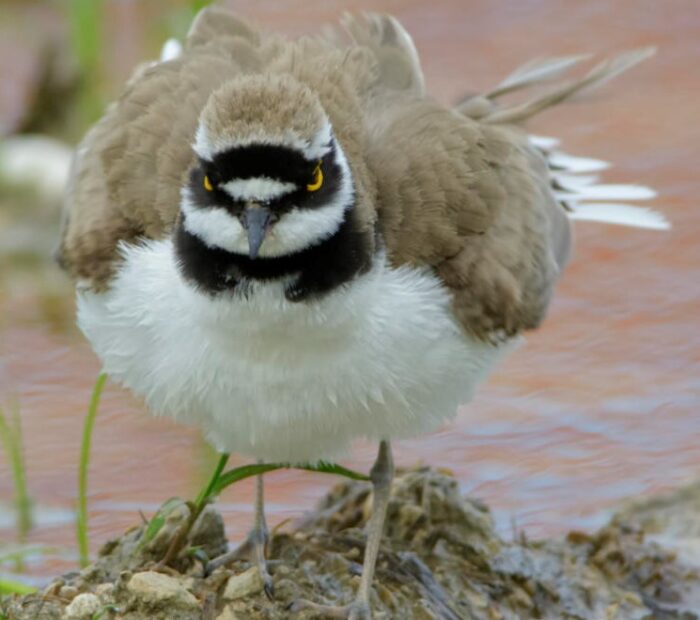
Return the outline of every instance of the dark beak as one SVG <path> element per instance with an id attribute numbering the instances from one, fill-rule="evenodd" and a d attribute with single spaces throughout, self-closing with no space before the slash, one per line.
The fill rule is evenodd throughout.
<path id="1" fill-rule="evenodd" d="M 241 217 L 241 222 L 247 233 L 249 248 L 249 258 L 256 259 L 272 219 L 272 214 L 267 207 L 258 205 L 251 205 L 246 207 Z"/>

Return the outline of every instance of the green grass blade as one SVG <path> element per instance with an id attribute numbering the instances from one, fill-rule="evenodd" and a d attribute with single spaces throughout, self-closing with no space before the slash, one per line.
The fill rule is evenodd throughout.
<path id="1" fill-rule="evenodd" d="M 87 506 L 87 494 L 88 472 L 92 435 L 100 399 L 107 377 L 103 372 L 98 377 L 94 386 L 89 407 L 84 423 L 78 475 L 78 505 L 76 523 L 76 532 L 79 551 L 80 567 L 88 566 L 89 560 L 88 525 Z"/>
<path id="2" fill-rule="evenodd" d="M 297 469 L 327 474 L 337 475 L 349 478 L 353 480 L 360 480 L 365 481 L 370 479 L 365 475 L 335 464 L 321 462 L 313 465 L 294 465 L 279 463 L 257 464 L 245 465 L 228 471 L 218 477 L 214 485 L 210 485 L 210 496 L 217 495 L 227 487 L 246 478 L 266 473 L 270 471 L 281 469 Z"/>
<path id="3" fill-rule="evenodd" d="M 9 422 L 2 409 L 0 409 L 0 441 L 4 447 L 12 472 L 15 496 L 17 539 L 21 545 L 26 543 L 29 532 L 33 526 L 32 503 L 28 493 L 26 477 L 26 464 L 24 455 L 21 420 L 18 406 L 13 410 L 12 423 Z M 16 565 L 18 571 L 22 570 L 22 560 L 18 559 Z"/>
<path id="4" fill-rule="evenodd" d="M 196 16 L 201 10 L 212 3 L 212 0 L 190 0 L 189 5 L 189 9 L 192 17 Z"/>
<path id="5" fill-rule="evenodd" d="M 231 485 L 244 479 L 278 469 L 287 467 L 282 464 L 252 464 L 242 466 L 228 471 L 220 476 L 216 482 L 212 487 L 210 496 L 214 496 L 218 495 L 226 488 Z"/>
<path id="6" fill-rule="evenodd" d="M 196 507 L 200 510 L 202 509 L 204 504 L 214 495 L 213 491 L 217 484 L 225 467 L 228 462 L 230 455 L 227 453 L 223 453 L 220 457 L 213 475 L 207 486 L 200 493 L 195 501 Z"/>
<path id="7" fill-rule="evenodd" d="M 315 472 L 342 476 L 357 481 L 367 481 L 370 479 L 367 475 L 359 473 L 336 464 L 323 462 L 312 465 L 305 465 L 295 466 L 296 469 Z"/>
<path id="8" fill-rule="evenodd" d="M 97 119 L 101 113 L 102 105 L 100 94 L 100 61 L 103 51 L 103 26 L 104 0 L 69 0 L 66 4 L 68 22 L 70 26 L 70 40 L 72 44 L 74 54 L 78 62 L 82 78 L 81 99 L 79 103 L 84 120 L 89 123 Z"/>
<path id="9" fill-rule="evenodd" d="M 18 582 L 0 579 L 0 596 L 14 594 L 24 595 L 33 593 L 38 591 L 34 588 L 25 584 Z"/>
<path id="10" fill-rule="evenodd" d="M 136 551 L 140 551 L 153 540 L 165 524 L 168 517 L 176 507 L 182 504 L 182 500 L 176 497 L 169 499 L 161 505 L 155 515 L 149 521 L 142 535 L 138 545 Z"/>

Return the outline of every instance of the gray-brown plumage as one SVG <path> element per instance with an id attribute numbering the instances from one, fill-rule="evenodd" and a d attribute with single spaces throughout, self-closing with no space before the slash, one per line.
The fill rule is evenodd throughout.
<path id="1" fill-rule="evenodd" d="M 242 75 L 292 76 L 317 94 L 347 155 L 356 185 L 356 215 L 371 239 L 377 225 L 393 264 L 430 265 L 453 293 L 455 314 L 466 330 L 483 337 L 498 333 L 512 335 L 539 324 L 545 313 L 556 278 L 568 255 L 570 235 L 566 218 L 551 191 L 551 177 L 544 156 L 518 127 L 500 123 L 523 118 L 571 93 L 567 92 L 515 117 L 494 106 L 490 116 L 474 119 L 435 103 L 424 91 L 424 81 L 415 51 L 402 28 L 386 15 L 346 19 L 347 43 L 339 32 L 292 41 L 277 35 L 260 33 L 226 11 L 208 8 L 194 24 L 180 58 L 140 69 L 120 98 L 85 139 L 75 167 L 60 253 L 61 260 L 72 275 L 100 291 L 107 288 L 118 259 L 117 244 L 142 237 L 158 239 L 171 233 L 177 218 L 180 187 L 194 157 L 190 147 L 200 114 L 213 91 Z M 607 75 L 602 69 L 584 85 Z M 276 116 L 271 102 L 268 117 Z"/>
<path id="2" fill-rule="evenodd" d="M 504 95 L 559 77 L 582 57 L 565 57 L 527 63 L 486 95 L 473 95 L 449 109 L 427 96 L 418 57 L 410 37 L 391 16 L 345 17 L 342 28 L 296 40 L 258 31 L 227 12 L 213 7 L 198 15 L 179 58 L 139 67 L 124 92 L 80 145 L 69 190 L 59 258 L 79 284 L 79 323 L 111 376 L 145 398 L 151 410 L 200 425 L 217 448 L 276 462 L 304 462 L 333 457 L 357 436 L 381 442 L 373 472 L 374 506 L 357 600 L 348 607 L 330 609 L 300 600 L 296 609 L 309 607 L 336 617 L 369 618 L 369 595 L 393 470 L 389 440 L 433 428 L 454 415 L 517 335 L 540 324 L 571 249 L 570 217 L 663 228 L 663 218 L 625 205 L 586 205 L 585 199 L 649 198 L 650 190 L 636 186 L 598 186 L 593 178 L 575 173 L 602 167 L 602 162 L 572 158 L 553 150 L 553 140 L 528 136 L 518 124 L 540 111 L 622 71 L 648 55 L 650 50 L 629 53 L 596 67 L 579 81 L 561 84 L 521 105 L 501 105 Z M 249 542 L 269 595 L 273 584 L 265 563 L 266 526 L 259 478 L 255 525 Z M 209 564 L 210 570 L 230 560 L 228 555 Z"/>

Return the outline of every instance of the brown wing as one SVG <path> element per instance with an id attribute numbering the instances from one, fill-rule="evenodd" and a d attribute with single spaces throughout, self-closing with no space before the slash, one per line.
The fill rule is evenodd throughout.
<path id="1" fill-rule="evenodd" d="M 105 288 L 114 270 L 119 241 L 132 241 L 138 238 L 159 238 L 169 233 L 177 217 L 180 191 L 184 175 L 192 163 L 191 144 L 200 112 L 210 93 L 225 81 L 245 71 L 260 69 L 274 40 L 265 45 L 252 29 L 228 13 L 215 8 L 202 12 L 194 24 L 180 59 L 138 68 L 119 100 L 111 105 L 104 117 L 88 134 L 78 149 L 68 190 L 58 260 L 74 278 L 85 281 L 97 289 Z"/>
<path id="2" fill-rule="evenodd" d="M 552 190 L 553 178 L 544 155 L 515 124 L 592 86 L 616 75 L 649 56 L 654 50 L 646 49 L 629 52 L 599 64 L 578 81 L 564 83 L 526 103 L 502 109 L 496 100 L 507 93 L 555 78 L 584 57 L 562 57 L 531 62 L 517 70 L 487 96 L 472 96 L 451 111 L 421 97 L 387 92 L 373 103 L 374 115 L 369 161 L 378 181 L 378 220 L 393 264 L 430 265 L 453 294 L 455 316 L 467 331 L 483 338 L 507 337 L 538 326 L 545 315 L 556 279 L 571 251 L 571 233 L 567 214 Z"/>
<path id="3" fill-rule="evenodd" d="M 397 112 L 385 115 L 383 126 L 377 128 L 370 152 L 370 165 L 378 178 L 378 218 L 392 263 L 431 266 L 453 294 L 455 316 L 468 331 L 483 338 L 501 334 L 512 335 L 539 324 L 549 301 L 558 270 L 553 237 L 568 238 L 568 225 L 565 214 L 552 195 L 546 163 L 517 130 L 481 124 L 428 101 L 416 101 L 411 104 L 402 102 Z M 561 256 L 567 255 L 567 243 L 562 243 Z"/>

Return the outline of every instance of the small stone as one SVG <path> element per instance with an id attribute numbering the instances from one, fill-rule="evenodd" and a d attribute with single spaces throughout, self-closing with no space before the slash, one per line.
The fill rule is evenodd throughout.
<path id="1" fill-rule="evenodd" d="M 278 579 L 278 574 L 276 571 L 274 584 L 275 592 L 275 598 L 278 600 L 286 600 L 288 601 L 295 600 L 301 596 L 298 585 L 293 579 L 285 578 Z"/>
<path id="2" fill-rule="evenodd" d="M 58 592 L 58 596 L 66 601 L 71 601 L 77 596 L 79 592 L 77 588 L 71 585 L 63 585 Z"/>
<path id="3" fill-rule="evenodd" d="M 113 595 L 115 589 L 114 584 L 110 583 L 103 583 L 95 587 L 95 594 L 99 597 L 103 599 L 110 599 Z"/>
<path id="4" fill-rule="evenodd" d="M 222 597 L 228 601 L 239 599 L 262 591 L 264 585 L 257 567 L 254 566 L 241 574 L 232 576 L 228 581 Z"/>
<path id="5" fill-rule="evenodd" d="M 62 578 L 57 578 L 50 583 L 43 591 L 45 595 L 52 596 L 57 596 L 63 586 L 64 586 L 65 582 Z"/>
<path id="6" fill-rule="evenodd" d="M 101 603 L 96 595 L 89 593 L 84 593 L 76 596 L 65 610 L 63 618 L 66 620 L 90 620 L 101 608 Z"/>
<path id="7" fill-rule="evenodd" d="M 277 577 L 287 577 L 291 572 L 291 568 L 283 564 L 279 564 L 281 565 L 276 566 L 274 571 L 274 575 Z"/>
<path id="8" fill-rule="evenodd" d="M 135 573 L 127 584 L 127 590 L 140 601 L 149 605 L 161 605 L 166 604 L 170 606 L 192 608 L 200 606 L 197 600 L 177 579 L 163 574 L 151 571 Z"/>
<path id="9" fill-rule="evenodd" d="M 241 620 L 241 616 L 237 615 L 231 606 L 229 606 L 224 608 L 224 609 L 220 615 L 216 617 L 216 620 Z"/>

